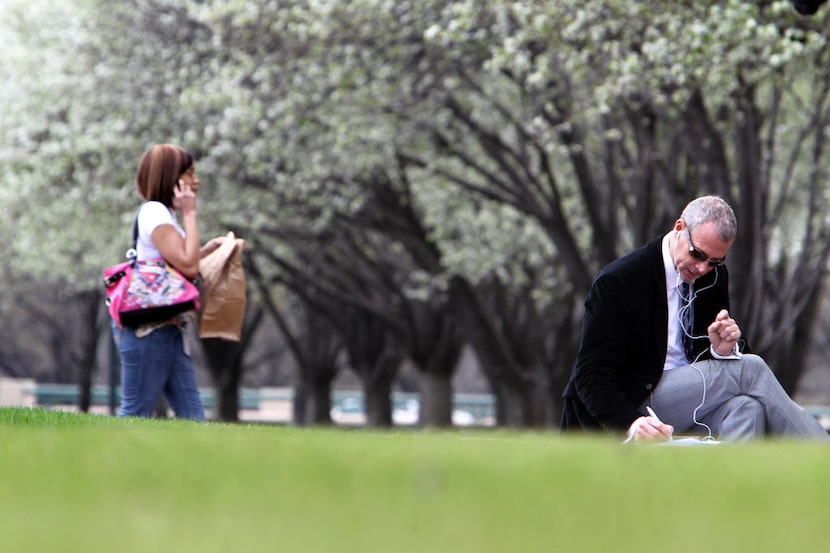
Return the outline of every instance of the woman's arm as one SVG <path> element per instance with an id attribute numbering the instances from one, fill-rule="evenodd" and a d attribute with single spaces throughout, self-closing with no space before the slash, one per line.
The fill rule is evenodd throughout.
<path id="1" fill-rule="evenodd" d="M 199 271 L 200 248 L 195 193 L 187 186 L 178 186 L 174 191 L 173 207 L 181 212 L 185 234 L 184 238 L 178 233 L 173 225 L 160 225 L 151 232 L 151 239 L 166 261 L 167 261 L 188 278 L 197 278 Z"/>

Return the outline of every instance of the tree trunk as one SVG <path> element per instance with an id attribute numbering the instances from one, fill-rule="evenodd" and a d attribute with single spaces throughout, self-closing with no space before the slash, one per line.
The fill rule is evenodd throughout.
<path id="1" fill-rule="evenodd" d="M 419 422 L 421 426 L 430 427 L 448 427 L 452 425 L 452 387 L 450 374 L 436 374 L 420 372 L 421 393 L 420 418 Z"/>
<path id="2" fill-rule="evenodd" d="M 79 400 L 79 411 L 88 412 L 92 404 L 92 378 L 96 363 L 99 338 L 107 321 L 99 289 L 78 293 L 73 301 L 77 301 L 79 305 L 80 323 L 78 339 L 78 353 L 76 358 L 78 368 L 80 389 Z"/>
<path id="3" fill-rule="evenodd" d="M 519 379 L 500 379 L 496 381 L 493 388 L 496 399 L 496 420 L 498 425 L 513 428 L 522 428 L 541 427 L 549 423 L 551 407 L 549 398 L 544 390 L 544 386 L 539 385 L 536 378 L 527 379 L 520 376 Z M 534 375 L 541 375 L 541 368 L 534 370 Z"/>
<path id="4" fill-rule="evenodd" d="M 820 315 L 823 293 L 823 284 L 819 284 L 813 288 L 810 299 L 804 311 L 795 324 L 786 340 L 779 341 L 779 347 L 775 348 L 768 362 L 785 390 L 792 396 L 795 392 L 806 365 L 806 358 L 812 342 L 812 334 Z"/>
<path id="5" fill-rule="evenodd" d="M 307 422 L 305 418 L 306 414 L 306 403 L 307 393 L 302 379 L 300 379 L 294 387 L 292 406 L 292 415 L 294 424 L 300 426 L 304 426 Z"/>
<path id="6" fill-rule="evenodd" d="M 314 425 L 330 425 L 332 422 L 330 413 L 331 409 L 331 400 L 330 396 L 331 386 L 330 380 L 318 381 L 313 379 L 305 382 L 303 388 L 304 392 L 303 411 L 303 424 Z"/>
<path id="7" fill-rule="evenodd" d="M 522 396 L 502 380 L 491 383 L 496 400 L 496 425 L 512 428 L 519 428 L 525 425 L 526 419 Z"/>
<path id="8" fill-rule="evenodd" d="M 512 427 L 533 426 L 540 422 L 536 418 L 535 382 L 525 382 L 523 375 L 533 371 L 524 363 L 536 363 L 542 352 L 543 340 L 540 330 L 543 320 L 530 314 L 538 314 L 538 310 L 526 308 L 525 297 L 494 279 L 476 289 L 465 279 L 456 276 L 451 284 L 454 312 L 457 319 L 462 322 L 461 331 L 475 351 L 483 372 L 496 398 L 496 424 Z M 495 306 L 489 305 L 498 297 Z"/>
<path id="9" fill-rule="evenodd" d="M 369 427 L 388 427 L 392 425 L 392 391 L 393 373 L 389 378 L 385 373 L 383 378 L 368 379 L 364 380 L 365 409 L 366 413 L 366 425 Z"/>

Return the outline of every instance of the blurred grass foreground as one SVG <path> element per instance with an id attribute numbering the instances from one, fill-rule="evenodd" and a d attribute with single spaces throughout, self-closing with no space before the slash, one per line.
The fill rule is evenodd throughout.
<path id="1" fill-rule="evenodd" d="M 578 552 L 825 551 L 830 528 L 830 449 L 819 444 L 776 441 L 712 447 L 625 446 L 607 437 L 562 438 L 553 432 L 517 433 L 502 430 L 422 431 L 373 431 L 128 419 L 27 408 L 0 408 L 0 551 L 53 552 L 253 551 L 312 552 L 512 552 L 565 551 Z"/>

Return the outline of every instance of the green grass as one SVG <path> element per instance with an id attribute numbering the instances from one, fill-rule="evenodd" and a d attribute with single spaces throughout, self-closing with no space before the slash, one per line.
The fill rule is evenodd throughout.
<path id="1" fill-rule="evenodd" d="M 612 552 L 826 551 L 830 529 L 830 448 L 822 444 L 779 442 L 713 447 L 622 446 L 617 440 L 598 438 L 563 438 L 553 433 L 513 433 L 505 431 L 379 432 L 123 419 L 28 409 L 0 409 L 0 551 L 7 552 L 304 552 Z"/>

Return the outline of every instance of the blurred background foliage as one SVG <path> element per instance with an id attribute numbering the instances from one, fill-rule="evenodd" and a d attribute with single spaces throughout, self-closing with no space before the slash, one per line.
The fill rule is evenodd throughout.
<path id="1" fill-rule="evenodd" d="M 400 385 L 421 393 L 423 425 L 449 425 L 458 362 L 470 351 L 487 390 L 495 396 L 500 425 L 549 427 L 558 421 L 559 399 L 578 345 L 583 297 L 599 267 L 668 230 L 686 203 L 698 194 L 720 194 L 735 208 L 741 230 L 729 258 L 734 313 L 754 350 L 767 358 L 790 393 L 796 393 L 813 351 L 825 351 L 821 308 L 828 254 L 827 132 L 830 83 L 826 13 L 800 17 L 787 1 L 684 1 L 657 3 L 623 1 L 371 0 L 119 0 L 3 0 L 0 6 L 0 237 L 5 246 L 0 265 L 5 285 L 0 291 L 0 373 L 88 385 L 105 371 L 107 330 L 99 273 L 123 255 L 139 199 L 131 182 L 138 158 L 154 142 L 176 142 L 195 152 L 200 178 L 200 225 L 203 238 L 232 230 L 247 240 L 245 260 L 251 298 L 243 343 L 203 343 L 204 362 L 219 399 L 219 418 L 234 420 L 238 384 L 287 381 L 295 388 L 297 423 L 329 423 L 330 389 L 344 371 L 354 375 L 365 393 L 369 425 L 391 425 L 390 392 Z M 403 366 L 416 377 L 401 380 Z M 291 364 L 292 376 L 276 376 Z"/>

